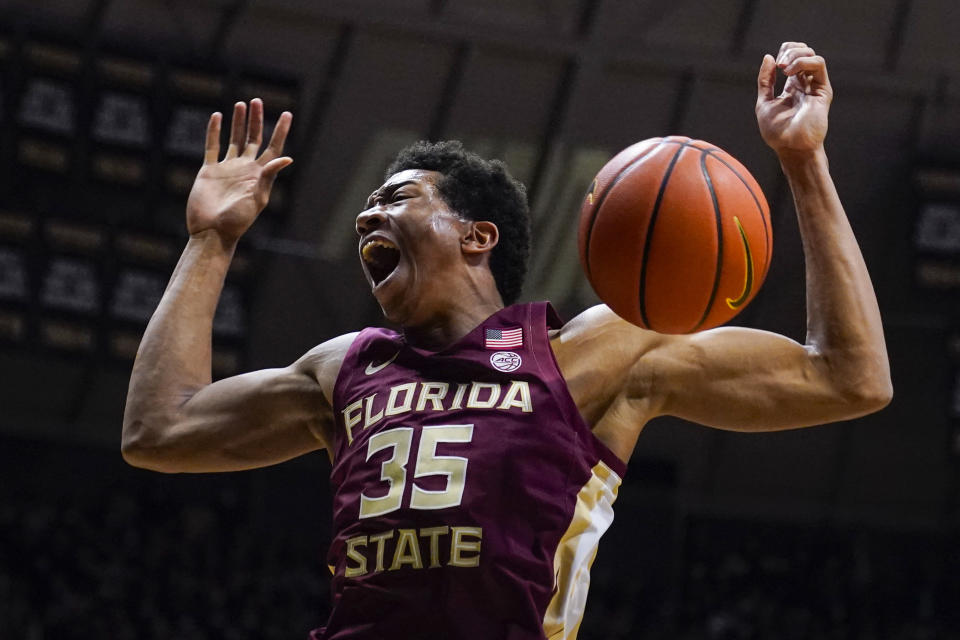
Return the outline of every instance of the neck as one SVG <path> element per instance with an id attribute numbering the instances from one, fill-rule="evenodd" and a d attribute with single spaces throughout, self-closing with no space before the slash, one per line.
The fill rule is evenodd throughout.
<path id="1" fill-rule="evenodd" d="M 472 281 L 466 286 L 436 293 L 447 296 L 434 307 L 438 310 L 423 321 L 404 325 L 402 329 L 405 338 L 409 344 L 434 351 L 440 350 L 460 340 L 484 320 L 504 307 L 504 303 L 495 285 L 487 287 Z"/>

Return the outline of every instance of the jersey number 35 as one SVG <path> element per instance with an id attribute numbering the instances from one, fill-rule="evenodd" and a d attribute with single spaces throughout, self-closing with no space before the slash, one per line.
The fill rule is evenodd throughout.
<path id="1" fill-rule="evenodd" d="M 435 425 L 422 427 L 413 476 L 413 480 L 430 476 L 446 476 L 446 488 L 442 490 L 429 490 L 421 488 L 414 480 L 410 497 L 409 508 L 423 510 L 436 510 L 460 505 L 462 499 L 468 463 L 467 458 L 456 456 L 438 456 L 435 451 L 439 443 L 470 443 L 473 435 L 473 424 L 458 425 Z M 407 480 L 407 469 L 412 445 L 414 429 L 410 427 L 400 427 L 381 432 L 371 437 L 368 442 L 367 461 L 377 452 L 387 449 L 392 450 L 392 456 L 381 464 L 381 480 L 389 484 L 389 489 L 385 495 L 372 498 L 361 492 L 359 518 L 366 518 L 384 515 L 400 508 Z"/>

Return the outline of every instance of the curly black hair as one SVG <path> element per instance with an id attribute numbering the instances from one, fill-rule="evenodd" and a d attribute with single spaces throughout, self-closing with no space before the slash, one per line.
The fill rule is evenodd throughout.
<path id="1" fill-rule="evenodd" d="M 509 305 L 518 299 L 525 278 L 530 251 L 530 216 L 525 186 L 510 175 L 504 163 L 498 160 L 487 160 L 465 149 L 460 141 L 445 141 L 437 142 L 419 141 L 401 150 L 386 171 L 385 178 L 407 169 L 420 169 L 440 172 L 444 175 L 437 183 L 437 188 L 444 202 L 455 212 L 469 220 L 494 222 L 499 231 L 499 241 L 491 253 L 490 267 L 504 304 Z"/>

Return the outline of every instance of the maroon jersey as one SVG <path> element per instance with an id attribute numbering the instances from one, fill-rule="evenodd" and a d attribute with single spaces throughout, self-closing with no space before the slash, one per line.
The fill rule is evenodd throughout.
<path id="1" fill-rule="evenodd" d="M 576 408 L 549 345 L 548 329 L 561 325 L 548 303 L 513 305 L 494 314 L 453 346 L 435 353 L 408 345 L 400 334 L 384 329 L 363 330 L 345 356 L 334 390 L 333 408 L 337 423 L 332 472 L 334 537 L 330 549 L 333 608 L 327 626 L 311 633 L 313 640 L 408 638 L 502 640 L 575 638 L 583 614 L 591 566 L 599 539 L 612 521 L 612 506 L 626 466 L 594 436 Z"/>

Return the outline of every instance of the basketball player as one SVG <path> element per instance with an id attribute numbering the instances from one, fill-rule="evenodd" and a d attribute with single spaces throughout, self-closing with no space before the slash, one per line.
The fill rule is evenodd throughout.
<path id="1" fill-rule="evenodd" d="M 282 114 L 269 144 L 260 155 L 263 107 L 259 100 L 235 105 L 228 150 L 219 162 L 220 113 L 210 117 L 205 158 L 186 207 L 189 242 L 142 340 L 131 378 L 123 431 L 123 454 L 130 464 L 166 472 L 249 470 L 325 447 L 332 461 L 334 532 L 329 559 L 333 574 L 333 615 L 312 638 L 425 638 L 530 639 L 575 637 L 584 610 L 589 570 L 600 537 L 612 520 L 612 502 L 643 426 L 657 415 L 672 415 L 721 429 L 759 431 L 801 427 L 862 416 L 886 406 L 892 393 L 880 315 L 867 271 L 830 177 L 823 147 L 832 92 L 823 59 L 804 43 L 789 42 L 760 65 L 756 111 L 761 135 L 778 156 L 794 195 L 806 259 L 808 330 L 806 345 L 769 332 L 726 327 L 691 335 L 660 335 L 626 323 L 601 304 L 561 325 L 547 303 L 514 304 L 522 284 L 529 234 L 525 193 L 501 166 L 464 153 L 457 144 L 416 145 L 402 152 L 356 221 L 362 267 L 385 316 L 401 330 L 367 329 L 328 340 L 288 367 L 249 373 L 211 383 L 211 328 L 217 301 L 236 243 L 266 204 L 274 177 L 293 160 L 281 154 L 292 116 Z M 778 68 L 787 78 L 783 94 L 773 95 Z"/>

